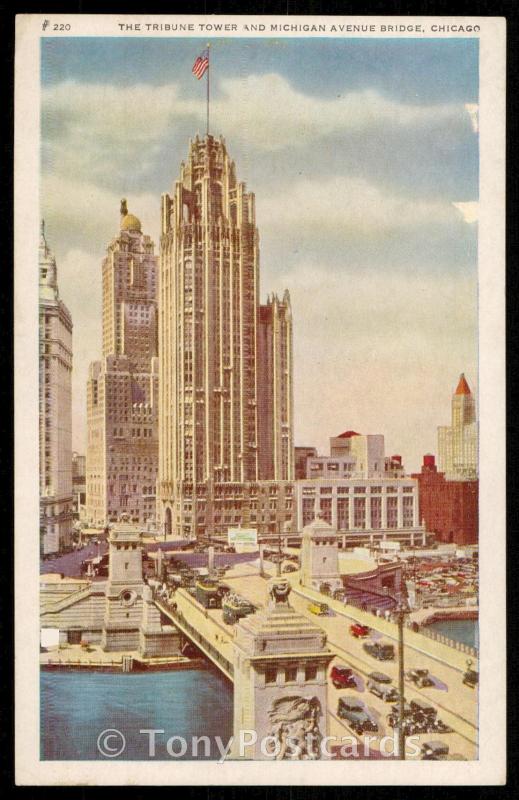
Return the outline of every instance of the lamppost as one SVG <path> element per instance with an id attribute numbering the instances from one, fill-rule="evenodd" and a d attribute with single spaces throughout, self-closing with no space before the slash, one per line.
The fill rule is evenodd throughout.
<path id="1" fill-rule="evenodd" d="M 278 547 L 277 568 L 276 573 L 278 578 L 281 576 L 282 551 L 281 542 L 281 521 L 278 524 Z"/>
<path id="2" fill-rule="evenodd" d="M 405 760 L 405 722 L 404 713 L 405 701 L 404 694 L 405 690 L 404 683 L 404 638 L 403 633 L 405 616 L 409 611 L 407 604 L 400 599 L 396 611 L 398 630 L 398 686 L 399 696 L 398 707 L 399 711 L 398 730 L 398 756 L 400 760 Z"/>

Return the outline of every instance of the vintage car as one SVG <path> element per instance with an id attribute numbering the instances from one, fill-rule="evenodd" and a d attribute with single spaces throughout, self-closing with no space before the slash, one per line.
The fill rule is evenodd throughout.
<path id="1" fill-rule="evenodd" d="M 420 669 L 413 669 L 406 672 L 405 676 L 406 680 L 414 683 L 417 687 L 422 688 L 432 686 L 434 686 L 434 682 L 431 678 L 428 669 L 418 668 Z"/>
<path id="2" fill-rule="evenodd" d="M 400 709 L 399 704 L 394 704 L 391 708 L 386 720 L 388 725 L 392 728 L 396 727 L 398 723 L 400 713 Z M 413 711 L 410 705 L 407 701 L 404 701 L 403 710 L 403 714 L 405 722 L 410 722 L 413 717 Z"/>
<path id="3" fill-rule="evenodd" d="M 470 688 L 474 688 L 478 684 L 479 678 L 479 673 L 476 671 L 469 668 L 464 674 L 462 683 L 470 687 Z"/>
<path id="4" fill-rule="evenodd" d="M 328 604 L 324 603 L 313 602 L 308 605 L 308 610 L 313 614 L 320 616 L 325 616 L 329 614 L 329 609 Z"/>
<path id="5" fill-rule="evenodd" d="M 396 688 L 392 685 L 391 678 L 383 673 L 379 672 L 372 672 L 368 677 L 367 687 L 368 691 L 387 702 L 394 702 L 398 700 L 399 694 Z"/>
<path id="6" fill-rule="evenodd" d="M 372 630 L 368 626 L 355 623 L 350 626 L 350 634 L 356 638 L 364 638 L 369 636 Z"/>
<path id="7" fill-rule="evenodd" d="M 423 715 L 429 718 L 436 718 L 437 714 L 436 708 L 429 702 L 421 698 L 413 698 L 410 702 L 411 708 L 415 714 L 418 713 Z"/>
<path id="8" fill-rule="evenodd" d="M 353 670 L 342 665 L 337 665 L 332 667 L 330 673 L 330 677 L 333 685 L 336 689 L 347 688 L 356 688 L 356 682 L 353 674 Z"/>
<path id="9" fill-rule="evenodd" d="M 360 735 L 367 731 L 378 732 L 378 726 L 364 706 L 361 700 L 353 697 L 343 697 L 339 699 L 337 714 L 340 718 L 345 720 L 356 734 Z"/>
<path id="10" fill-rule="evenodd" d="M 395 657 L 395 650 L 393 644 L 383 643 L 376 641 L 378 642 L 367 642 L 363 644 L 363 650 L 370 655 L 378 660 L 384 661 L 387 660 L 393 660 Z"/>
<path id="11" fill-rule="evenodd" d="M 422 760 L 446 760 L 449 754 L 449 745 L 443 742 L 437 741 L 424 742 L 421 748 L 421 754 Z"/>

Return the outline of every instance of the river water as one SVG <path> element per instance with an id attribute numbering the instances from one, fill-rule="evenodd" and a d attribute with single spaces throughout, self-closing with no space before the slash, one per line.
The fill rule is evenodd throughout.
<path id="1" fill-rule="evenodd" d="M 41 760 L 107 760 L 99 751 L 105 747 L 114 752 L 121 746 L 124 736 L 125 748 L 116 760 L 169 760 L 173 758 L 168 752 L 166 742 L 172 736 L 181 737 L 187 743 L 187 752 L 179 758 L 193 758 L 192 737 L 209 736 L 210 753 L 206 753 L 204 743 L 198 744 L 198 758 L 218 759 L 220 755 L 215 737 L 219 736 L 225 747 L 232 734 L 233 698 L 232 685 L 217 673 L 210 670 L 183 670 L 179 671 L 126 674 L 89 671 L 70 671 L 42 672 L 40 684 L 41 712 Z M 145 729 L 164 730 L 162 734 L 155 734 L 155 756 L 149 754 L 151 734 L 139 733 Z M 181 753 L 184 747 L 182 740 L 177 738 L 171 745 L 173 753 Z M 101 735 L 109 729 L 115 730 L 114 734 Z"/>
<path id="2" fill-rule="evenodd" d="M 478 648 L 478 624 L 476 620 L 441 620 L 427 625 L 427 629 L 433 630 L 454 640 Z"/>

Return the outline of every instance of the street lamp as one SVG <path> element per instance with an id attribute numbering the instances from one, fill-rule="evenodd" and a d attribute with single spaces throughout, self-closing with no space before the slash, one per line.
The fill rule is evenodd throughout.
<path id="1" fill-rule="evenodd" d="M 277 570 L 277 577 L 281 576 L 282 553 L 281 538 L 281 521 L 278 524 L 278 547 Z"/>
<path id="2" fill-rule="evenodd" d="M 404 641 L 403 632 L 405 615 L 410 612 L 406 603 L 400 600 L 397 607 L 396 612 L 398 631 L 398 674 L 399 696 L 398 709 L 399 707 L 398 734 L 398 748 L 400 760 L 405 760 L 405 727 L 404 708 L 405 702 L 404 693 L 405 689 L 404 684 Z"/>

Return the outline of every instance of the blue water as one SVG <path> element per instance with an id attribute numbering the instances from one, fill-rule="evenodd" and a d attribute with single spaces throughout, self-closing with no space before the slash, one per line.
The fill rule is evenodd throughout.
<path id="1" fill-rule="evenodd" d="M 233 697 L 232 686 L 219 674 L 209 670 L 186 670 L 181 671 L 128 674 L 93 672 L 42 672 L 40 684 L 41 719 L 41 760 L 109 760 L 99 752 L 97 742 L 101 733 L 108 729 L 115 729 L 124 735 L 126 743 L 125 749 L 116 760 L 171 760 L 165 745 L 171 736 L 184 737 L 188 746 L 184 759 L 192 758 L 191 736 L 209 736 L 211 751 L 207 757 L 201 744 L 198 758 L 221 758 L 214 737 L 219 736 L 225 744 L 232 735 Z M 155 757 L 149 758 L 149 735 L 138 733 L 143 729 L 163 729 L 164 733 L 155 735 L 156 748 Z M 113 749 L 120 746 L 121 738 L 116 735 L 106 743 Z M 183 745 L 177 740 L 171 747 L 178 753 Z"/>
<path id="2" fill-rule="evenodd" d="M 478 646 L 478 624 L 476 620 L 443 620 L 432 623 L 426 627 L 452 639 L 477 648 Z"/>

